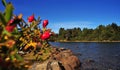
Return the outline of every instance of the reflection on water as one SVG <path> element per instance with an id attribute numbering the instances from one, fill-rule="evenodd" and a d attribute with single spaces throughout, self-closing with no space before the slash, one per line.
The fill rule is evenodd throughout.
<path id="1" fill-rule="evenodd" d="M 79 56 L 78 54 L 78 56 L 82 63 L 83 61 L 83 64 L 86 60 L 90 59 L 95 61 L 93 65 L 91 65 L 91 68 L 96 68 L 98 70 L 109 70 L 107 69 L 116 70 L 120 70 L 120 43 L 104 43 L 88 42 L 68 42 L 70 43 L 64 42 L 50 42 L 50 44 L 54 45 L 52 46 L 63 47 L 69 49 L 70 49 L 75 53 L 80 53 L 83 55 Z"/>

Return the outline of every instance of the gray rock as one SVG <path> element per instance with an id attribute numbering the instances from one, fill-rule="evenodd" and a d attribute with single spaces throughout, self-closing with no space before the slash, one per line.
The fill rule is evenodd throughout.
<path id="1" fill-rule="evenodd" d="M 62 70 L 58 61 L 56 60 L 46 60 L 48 61 L 44 61 L 43 63 L 38 63 L 38 62 L 33 64 L 32 67 L 28 70 Z"/>
<path id="2" fill-rule="evenodd" d="M 49 59 L 41 63 L 37 63 L 39 62 L 33 64 L 32 66 L 33 67 L 28 70 L 80 70 L 80 61 L 77 56 L 74 55 L 72 51 L 67 49 L 61 48 L 53 48 L 52 54 L 51 55 Z"/>

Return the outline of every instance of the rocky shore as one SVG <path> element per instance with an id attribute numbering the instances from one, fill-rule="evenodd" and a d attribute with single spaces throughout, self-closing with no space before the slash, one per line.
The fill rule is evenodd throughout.
<path id="1" fill-rule="evenodd" d="M 30 68 L 28 69 L 31 70 L 80 70 L 80 67 L 81 63 L 79 59 L 76 55 L 74 55 L 72 51 L 68 49 L 60 48 L 53 47 L 53 48 L 50 58 L 43 62 L 34 62 Z"/>

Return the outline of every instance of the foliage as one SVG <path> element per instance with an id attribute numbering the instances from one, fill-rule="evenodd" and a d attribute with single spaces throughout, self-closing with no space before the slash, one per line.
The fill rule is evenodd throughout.
<path id="1" fill-rule="evenodd" d="M 13 7 L 12 3 L 8 3 L 4 0 L 2 0 L 3 5 L 5 6 L 5 10 L 4 12 L 0 12 L 0 69 L 5 70 L 22 70 L 27 69 L 29 66 L 26 65 L 26 63 L 24 63 L 24 58 L 22 57 L 24 53 L 24 56 L 30 54 L 32 52 L 34 53 L 33 57 L 35 57 L 34 61 L 35 60 L 43 61 L 49 58 L 51 50 L 52 50 L 49 43 L 48 44 L 48 40 L 53 32 L 51 32 L 51 29 L 47 29 L 48 21 L 49 20 L 45 20 L 43 21 L 43 25 L 44 25 L 42 29 L 38 26 L 41 26 L 39 25 L 42 20 L 41 20 L 39 16 L 38 19 L 36 19 L 34 18 L 34 14 L 28 17 L 28 22 L 25 22 L 23 18 L 21 17 L 23 16 L 22 14 L 16 15 L 13 14 L 14 7 Z M 20 53 L 21 51 L 23 52 L 22 54 Z"/>
<path id="2" fill-rule="evenodd" d="M 59 41 L 120 41 L 120 26 L 119 26 L 115 23 L 111 23 L 113 24 L 110 24 L 106 26 L 103 25 L 99 25 L 97 28 L 93 29 L 83 28 L 82 30 L 79 28 L 67 29 L 65 30 L 64 28 L 60 28 L 59 31 L 58 35 L 56 35 L 56 38 L 54 37 L 55 42 L 56 40 Z"/>

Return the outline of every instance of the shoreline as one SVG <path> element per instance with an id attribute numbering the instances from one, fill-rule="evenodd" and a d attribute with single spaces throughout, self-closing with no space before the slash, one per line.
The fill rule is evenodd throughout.
<path id="1" fill-rule="evenodd" d="M 55 42 L 94 42 L 98 43 L 96 42 L 100 43 L 104 43 L 108 42 L 109 43 L 114 42 L 112 43 L 117 42 L 119 43 L 120 41 L 52 41 Z"/>

